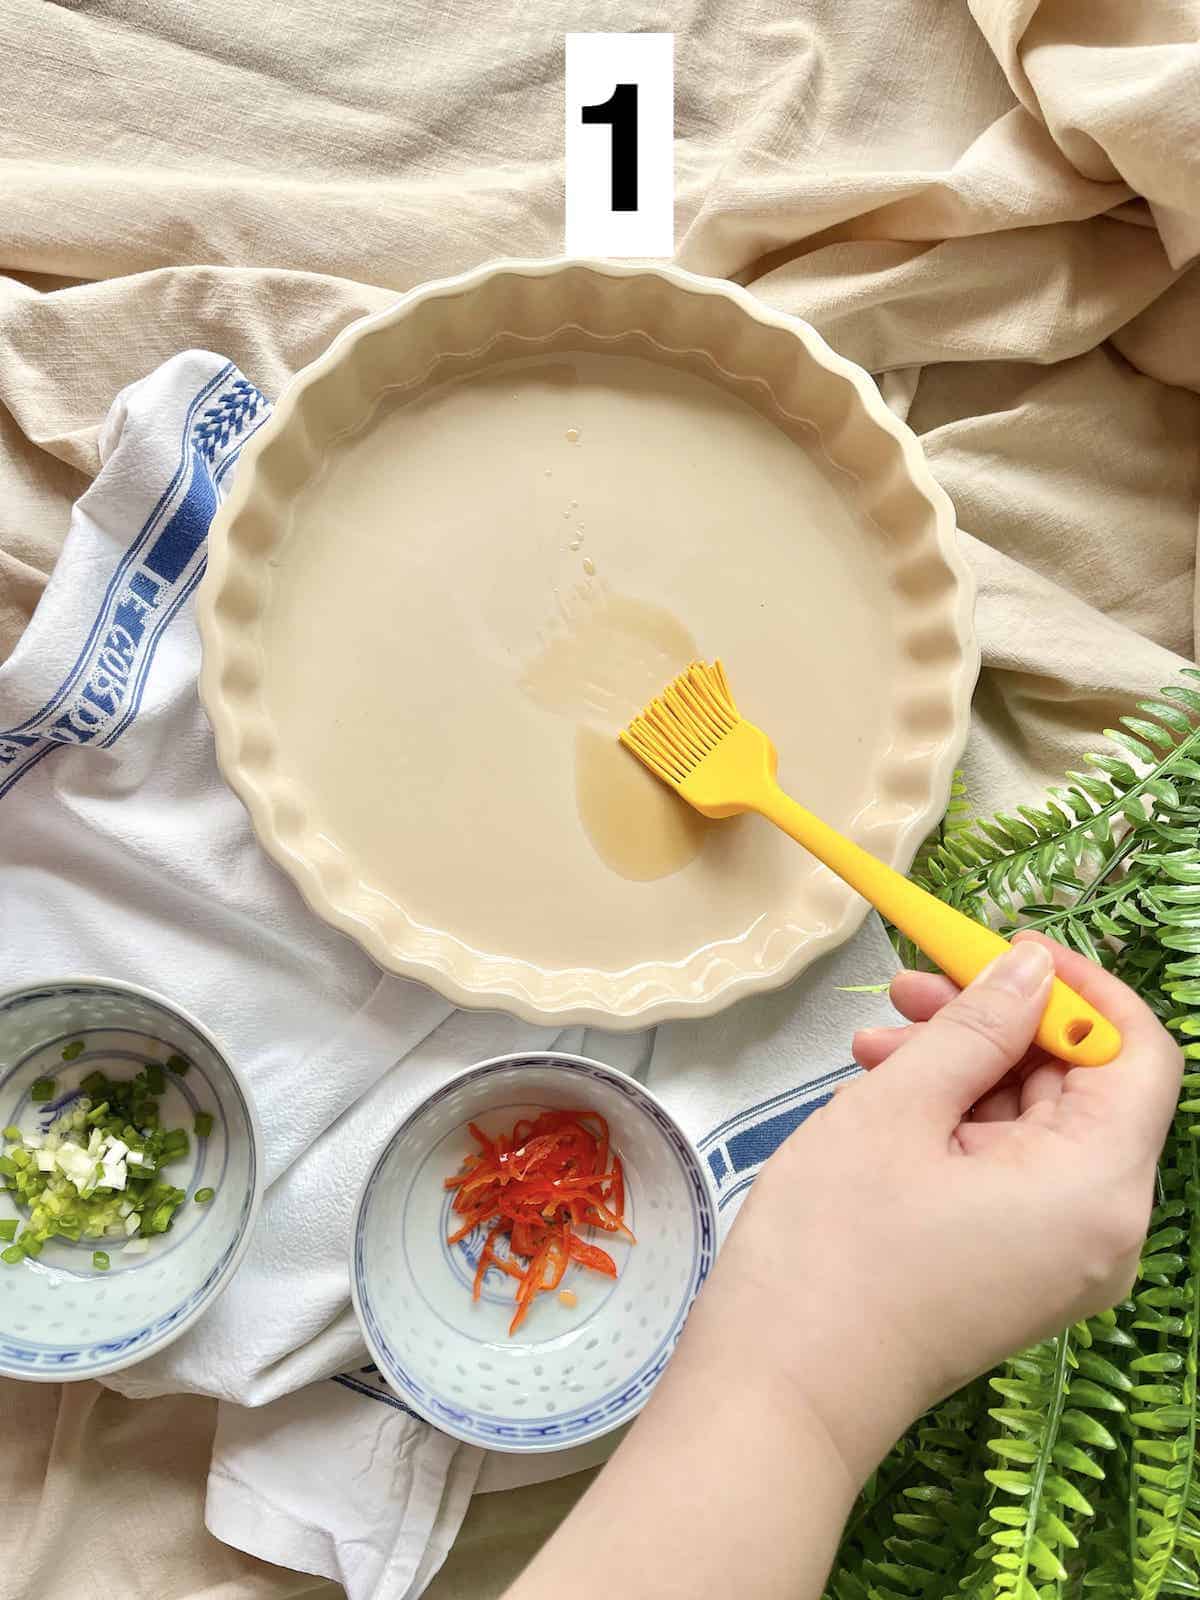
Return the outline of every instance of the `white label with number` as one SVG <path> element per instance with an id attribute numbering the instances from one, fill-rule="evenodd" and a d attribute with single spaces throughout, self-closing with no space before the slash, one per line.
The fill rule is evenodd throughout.
<path id="1" fill-rule="evenodd" d="M 566 35 L 566 184 L 565 247 L 568 255 L 659 258 L 674 254 L 673 69 L 674 34 L 575 33 Z"/>

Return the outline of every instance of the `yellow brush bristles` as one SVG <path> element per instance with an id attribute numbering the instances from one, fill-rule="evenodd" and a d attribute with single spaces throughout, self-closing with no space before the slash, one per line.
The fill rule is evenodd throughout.
<path id="1" fill-rule="evenodd" d="M 658 777 L 676 786 L 684 782 L 697 765 L 740 720 L 722 665 L 719 660 L 710 665 L 697 661 L 675 679 L 620 735 L 620 742 L 629 749 Z"/>

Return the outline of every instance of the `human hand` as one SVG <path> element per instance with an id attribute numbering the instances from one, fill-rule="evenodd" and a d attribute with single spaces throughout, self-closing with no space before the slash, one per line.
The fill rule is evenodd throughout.
<path id="1" fill-rule="evenodd" d="M 1132 1283 L 1151 1205 L 1156 1159 L 1177 1098 L 1181 1053 L 1144 1004 L 1123 985 L 1086 960 L 1034 935 L 1025 937 L 962 993 L 936 975 L 899 974 L 892 987 L 894 1001 L 911 1026 L 857 1034 L 855 1055 L 868 1070 L 801 1126 L 764 1167 L 693 1310 L 670 1367 L 616 1458 L 512 1592 L 522 1600 L 557 1595 L 587 1561 L 593 1586 L 624 1595 L 684 1596 L 741 1586 L 764 1596 L 819 1595 L 855 1493 L 894 1440 L 927 1406 L 1021 1347 L 1122 1299 Z M 1104 1069 L 1068 1069 L 1030 1051 L 1054 969 L 1122 1030 L 1123 1051 Z"/>
<path id="2" fill-rule="evenodd" d="M 867 1071 L 800 1127 L 763 1170 L 723 1255 L 714 1287 L 728 1306 L 756 1307 L 755 1353 L 796 1381 L 858 1475 L 863 1475 L 903 1427 L 930 1404 L 1017 1350 L 1123 1299 L 1132 1285 L 1152 1202 L 1155 1166 L 1178 1095 L 1182 1053 L 1144 1003 L 1100 967 L 1038 935 L 1026 934 L 964 992 L 936 974 L 901 973 L 892 984 L 892 1000 L 911 1025 L 858 1033 L 853 1052 Z M 1107 1067 L 1068 1069 L 1030 1048 L 1054 971 L 1113 1020 L 1124 1036 L 1121 1054 Z"/>

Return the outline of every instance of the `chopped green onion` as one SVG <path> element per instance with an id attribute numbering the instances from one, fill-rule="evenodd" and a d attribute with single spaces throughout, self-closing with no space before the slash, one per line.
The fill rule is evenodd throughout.
<path id="1" fill-rule="evenodd" d="M 195 1203 L 201 1205 L 206 1205 L 213 1199 L 215 1191 L 212 1187 L 202 1187 L 195 1192 L 194 1199 Z"/>
<path id="2" fill-rule="evenodd" d="M 186 1058 L 176 1054 L 169 1057 L 166 1063 L 167 1067 L 173 1072 L 180 1076 L 185 1075 L 189 1069 L 191 1064 Z"/>
<path id="3" fill-rule="evenodd" d="M 64 1047 L 62 1054 L 63 1061 L 73 1061 L 83 1054 L 85 1047 L 83 1040 L 76 1040 Z"/>
<path id="4" fill-rule="evenodd" d="M 108 1271 L 110 1267 L 110 1258 L 107 1252 L 101 1251 L 94 1251 L 92 1258 L 94 1268 L 98 1271 Z"/>
<path id="5" fill-rule="evenodd" d="M 0 1259 L 8 1264 L 16 1264 L 20 1262 L 24 1259 L 24 1251 L 20 1246 L 15 1244 L 9 1246 L 0 1253 Z"/>
<path id="6" fill-rule="evenodd" d="M 0 1231 L 0 1245 L 17 1252 L 11 1261 L 39 1255 L 46 1241 L 54 1237 L 97 1242 L 137 1235 L 140 1250 L 144 1236 L 169 1231 L 178 1208 L 187 1198 L 185 1190 L 161 1179 L 161 1171 L 190 1152 L 192 1135 L 186 1128 L 162 1128 L 157 1097 L 165 1088 L 165 1064 L 151 1061 L 132 1079 L 110 1079 L 103 1071 L 90 1072 L 83 1081 L 84 1092 L 59 1113 L 44 1135 L 24 1135 L 16 1124 L 10 1126 L 12 1141 L 0 1158 L 0 1183 L 29 1214 L 23 1230 L 17 1223 Z M 110 1140 L 124 1144 L 125 1188 L 109 1190 L 101 1174 Z M 195 1113 L 197 1137 L 211 1131 L 216 1119 L 209 1113 Z M 38 1081 L 37 1092 L 48 1099 L 57 1092 L 53 1078 Z M 94 1255 L 107 1258 L 102 1248 Z"/>
<path id="7" fill-rule="evenodd" d="M 55 1091 L 54 1080 L 45 1078 L 40 1078 L 33 1083 L 30 1090 L 30 1100 L 35 1103 L 43 1103 L 52 1099 Z"/>
<path id="8" fill-rule="evenodd" d="M 3 1132 L 5 1140 L 14 1141 L 20 1141 L 22 1137 L 21 1129 L 18 1126 L 10 1124 L 4 1128 Z"/>
<path id="9" fill-rule="evenodd" d="M 19 1222 L 15 1219 L 0 1219 L 0 1240 L 10 1244 L 15 1238 Z"/>

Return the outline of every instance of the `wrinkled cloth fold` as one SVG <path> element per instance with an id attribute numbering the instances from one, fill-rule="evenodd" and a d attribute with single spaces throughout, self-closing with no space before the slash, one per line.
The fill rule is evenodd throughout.
<path id="1" fill-rule="evenodd" d="M 878 996 L 830 1006 L 838 986 L 888 975 L 895 959 L 876 921 L 770 1007 L 737 1006 L 719 1030 L 685 1026 L 607 1037 L 590 1030 L 535 1028 L 497 1012 L 461 1012 L 423 985 L 383 975 L 358 947 L 317 920 L 256 844 L 246 814 L 220 775 L 195 685 L 201 651 L 193 611 L 211 518 L 232 481 L 243 446 L 268 419 L 270 402 L 233 364 L 205 351 L 179 355 L 117 397 L 99 438 L 103 467 L 75 508 L 66 545 L 34 618 L 0 672 L 0 928 L 10 985 L 80 970 L 147 984 L 206 1021 L 245 1073 L 264 1132 L 265 1199 L 244 1261 L 218 1301 L 171 1346 L 105 1380 L 131 1399 L 190 1392 L 224 1400 L 206 1501 L 208 1528 L 248 1553 L 341 1581 L 352 1600 L 403 1600 L 424 1590 L 457 1532 L 484 1458 L 422 1422 L 364 1373 L 365 1348 L 349 1301 L 352 1205 L 382 1145 L 410 1109 L 457 1070 L 505 1052 L 560 1048 L 597 1056 L 649 1080 L 709 1157 L 730 1218 L 764 1156 L 847 1075 L 845 1027 L 890 1009 Z M 570 1470 L 574 1458 L 541 1462 L 542 1477 Z M 790 1049 L 772 1048 L 773 1028 L 787 1028 Z"/>
<path id="2" fill-rule="evenodd" d="M 100 469 L 100 428 L 116 393 L 187 347 L 221 351 L 269 396 L 350 321 L 415 283 L 500 255 L 549 255 L 561 248 L 561 49 L 566 30 L 676 29 L 678 259 L 691 269 L 736 277 L 772 304 L 808 317 L 836 347 L 885 378 L 885 394 L 908 415 L 955 504 L 979 591 L 977 620 L 984 661 L 964 770 L 975 811 L 1028 800 L 1096 745 L 1096 733 L 1194 655 L 1197 504 L 1200 493 L 1200 10 L 1194 0 L 897 0 L 814 0 L 799 11 L 769 0 L 631 11 L 620 3 L 428 7 L 423 0 L 316 0 L 309 6 L 162 8 L 140 1 L 39 11 L 36 29 L 20 0 L 0 0 L 5 139 L 0 158 L 0 660 L 15 647 L 58 557 L 74 504 Z M 198 1399 L 127 1402 L 110 1393 L 91 1411 L 66 1395 L 55 1442 L 50 1408 L 20 1409 L 23 1475 L 0 1541 L 23 1553 L 24 1594 L 50 1600 L 73 1591 L 67 1568 L 30 1532 L 59 1505 L 104 1522 L 106 1539 L 92 1541 L 114 1593 L 230 1600 L 305 1593 L 309 1581 L 244 1561 L 206 1535 L 196 1515 L 214 1408 Z M 79 1463 L 111 1438 L 112 1408 L 125 1405 L 191 1430 L 177 1468 L 107 1500 Z M 504 1581 L 503 1518 L 481 1512 L 465 1529 L 437 1600 L 486 1600 Z M 107 1546 L 142 1552 L 133 1574 L 105 1564 Z M 195 886 L 171 885 L 171 915 L 188 914 Z M 68 852 L 57 870 L 74 887 L 82 864 Z M 50 1462 L 42 1512 L 29 1481 Z M 280 1161 L 304 1135 L 299 1127 L 282 1138 Z"/>

